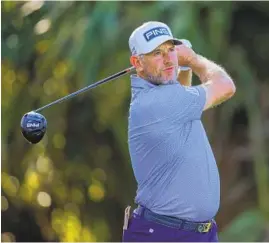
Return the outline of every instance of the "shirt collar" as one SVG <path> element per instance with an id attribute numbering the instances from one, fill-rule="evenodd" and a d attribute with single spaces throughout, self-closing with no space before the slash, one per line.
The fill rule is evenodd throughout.
<path id="1" fill-rule="evenodd" d="M 136 75 L 138 74 L 135 74 L 131 75 L 131 87 L 134 88 L 146 88 L 144 89 L 153 88 L 157 86 L 158 85 L 155 85 L 144 79 L 138 76 Z"/>

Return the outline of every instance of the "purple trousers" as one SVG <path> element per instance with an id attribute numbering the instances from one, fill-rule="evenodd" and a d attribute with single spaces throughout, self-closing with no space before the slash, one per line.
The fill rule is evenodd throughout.
<path id="1" fill-rule="evenodd" d="M 217 226 L 214 221 L 212 228 L 208 231 L 210 232 L 203 233 L 191 231 L 183 230 L 166 226 L 165 225 L 150 221 L 143 218 L 139 215 L 133 213 L 130 219 L 129 218 L 128 228 L 123 230 L 123 242 L 218 242 L 217 230 Z"/>

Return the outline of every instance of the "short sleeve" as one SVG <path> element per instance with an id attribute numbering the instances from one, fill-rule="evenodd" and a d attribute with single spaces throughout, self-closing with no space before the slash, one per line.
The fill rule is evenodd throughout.
<path id="1" fill-rule="evenodd" d="M 202 85 L 198 85 L 200 86 L 194 86 L 190 87 L 182 86 L 184 91 L 179 94 L 180 96 L 182 93 L 182 97 L 179 98 L 180 102 L 179 107 L 179 116 L 184 116 L 187 120 L 191 120 L 200 119 L 206 102 L 206 92 Z"/>

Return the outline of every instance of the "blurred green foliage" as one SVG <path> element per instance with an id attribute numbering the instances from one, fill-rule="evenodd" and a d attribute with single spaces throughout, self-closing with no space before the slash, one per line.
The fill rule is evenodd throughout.
<path id="1" fill-rule="evenodd" d="M 1 134 L 2 170 L 1 177 L 2 241 L 120 241 L 124 209 L 127 204 L 134 205 L 136 185 L 129 158 L 127 139 L 127 123 L 130 94 L 129 78 L 125 77 L 104 85 L 64 103 L 52 107 L 43 112 L 48 122 L 48 129 L 43 141 L 33 147 L 22 138 L 19 125 L 22 115 L 129 66 L 128 38 L 133 29 L 145 21 L 156 20 L 167 22 L 176 37 L 190 39 L 195 51 L 223 65 L 234 79 L 237 87 L 237 95 L 225 104 L 204 114 L 203 120 L 219 165 L 222 185 L 221 207 L 217 217 L 221 233 L 220 239 L 226 241 L 256 241 L 269 240 L 268 230 L 269 214 L 268 152 L 269 142 L 269 79 L 268 63 L 269 59 L 269 2 L 123 2 L 31 1 L 27 2 L 3 1 L 1 6 L 2 22 L 1 62 L 2 94 L 2 119 Z"/>

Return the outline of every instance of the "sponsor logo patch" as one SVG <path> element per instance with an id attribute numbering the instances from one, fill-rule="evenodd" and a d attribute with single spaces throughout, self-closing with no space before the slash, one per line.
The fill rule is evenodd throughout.
<path id="1" fill-rule="evenodd" d="M 143 34 L 147 42 L 148 42 L 153 39 L 159 36 L 161 36 L 166 35 L 171 36 L 171 35 L 168 30 L 167 28 L 163 27 L 157 27 L 149 30 Z"/>
<path id="2" fill-rule="evenodd" d="M 28 123 L 26 124 L 27 128 L 32 127 L 38 127 L 41 125 L 38 123 Z"/>

